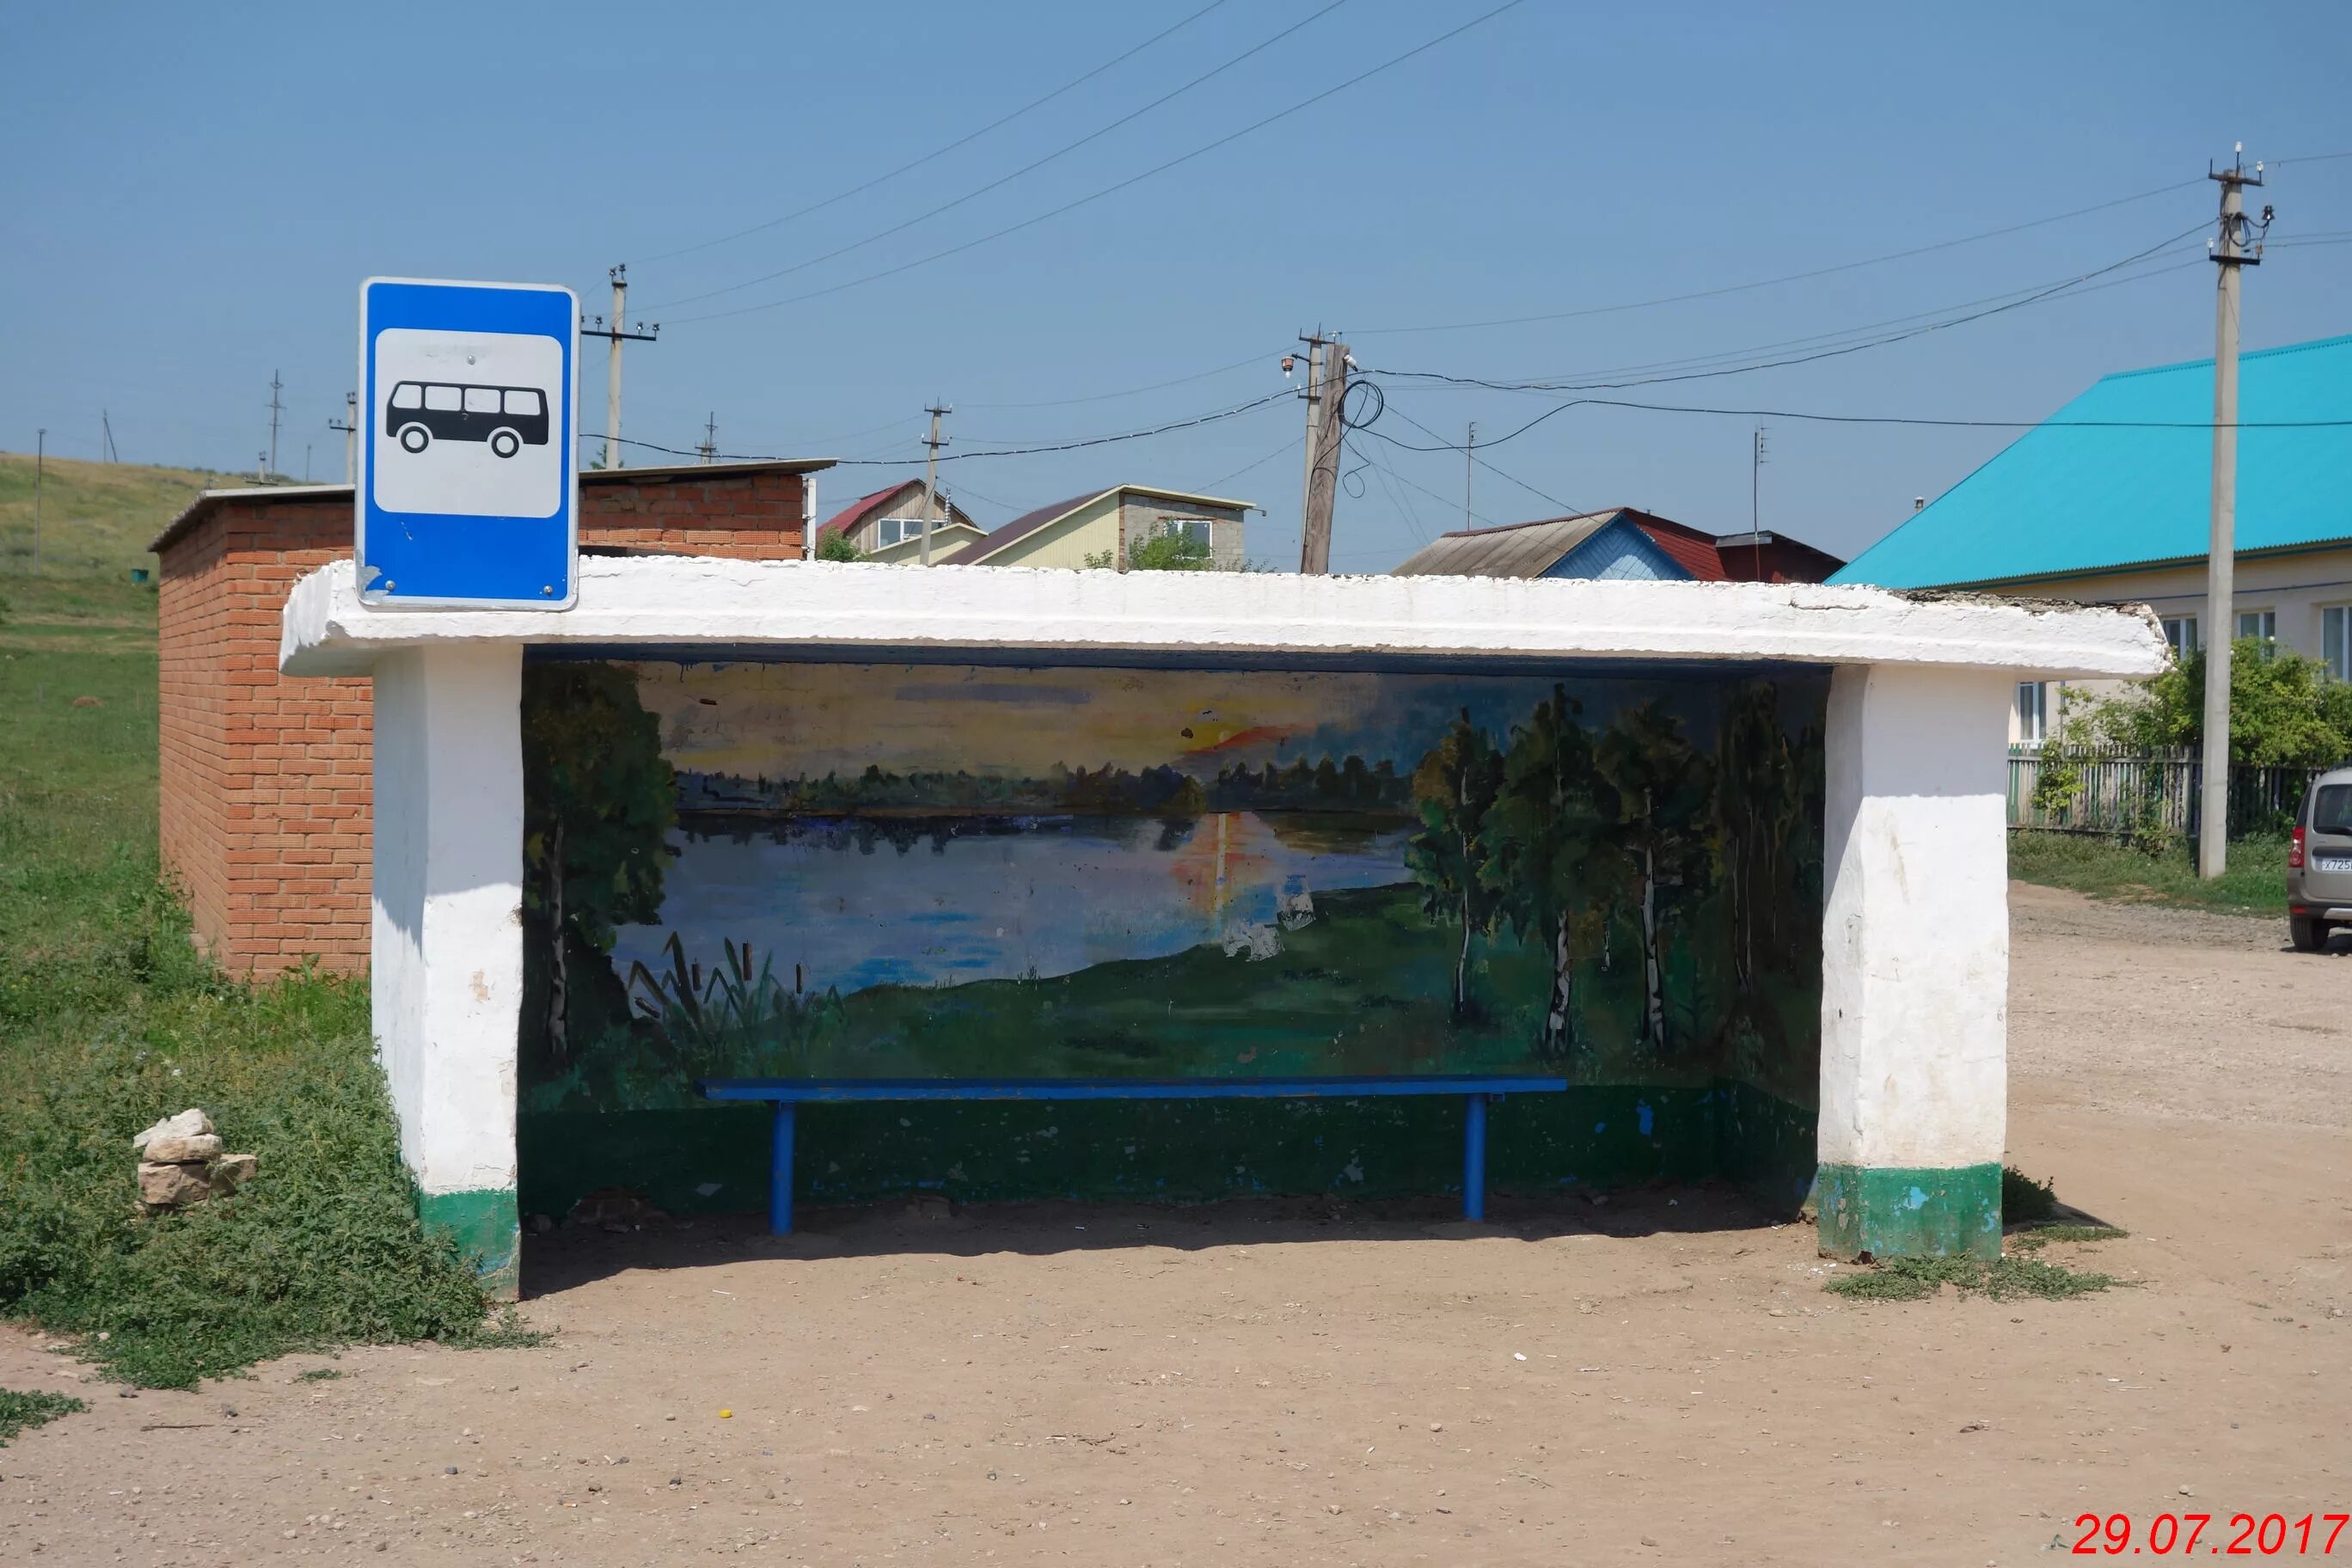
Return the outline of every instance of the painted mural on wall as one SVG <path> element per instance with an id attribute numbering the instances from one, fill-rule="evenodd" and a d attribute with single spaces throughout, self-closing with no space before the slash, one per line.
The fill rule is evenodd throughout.
<path id="1" fill-rule="evenodd" d="M 525 1105 L 538 1110 L 688 1106 L 697 1076 L 1148 1076 L 1551 1070 L 1591 1083 L 1700 1083 L 1732 1075 L 1802 1105 L 1813 1098 L 1818 1020 L 1822 681 L 838 665 L 551 663 L 527 668 L 524 724 L 527 795 Z"/>

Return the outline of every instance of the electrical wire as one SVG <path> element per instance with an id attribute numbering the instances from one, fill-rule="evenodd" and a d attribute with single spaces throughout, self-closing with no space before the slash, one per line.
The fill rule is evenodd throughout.
<path id="1" fill-rule="evenodd" d="M 2070 280 L 2060 279 L 1871 322 L 1734 349 L 1660 361 L 1633 363 L 1544 376 L 1498 377 L 1495 380 L 1532 387 L 1561 386 L 1586 377 L 1708 367 L 1787 349 L 1838 343 L 1894 327 L 1940 318 L 1982 305 L 2019 300 Z M 2208 259 L 2201 250 L 2193 258 L 2156 267 L 2072 290 L 2064 295 L 2068 299 L 2139 281 L 2202 264 Z"/>
<path id="2" fill-rule="evenodd" d="M 1489 462 L 1472 450 L 1466 454 L 1474 464 L 1560 509 L 1564 514 L 1581 516 L 1590 514 L 1592 510 L 1580 507 L 1549 493 Z M 1423 424 L 1399 406 L 1396 411 L 1406 422 L 1435 439 L 1444 439 L 1438 432 Z M 1391 439 L 1380 431 L 1366 431 L 1384 440 Z"/>
<path id="3" fill-rule="evenodd" d="M 1302 446 L 1304 436 L 1293 437 L 1273 450 L 1242 467 L 1206 483 L 1200 493 L 1213 494 L 1217 488 L 1254 471 L 1267 463 Z"/>
<path id="4" fill-rule="evenodd" d="M 937 460 L 940 465 L 982 458 L 1056 453 L 1140 439 L 1222 421 L 1295 395 L 1288 388 L 1239 405 L 1147 428 L 1057 443 L 943 454 Z M 703 456 L 700 448 L 678 448 L 622 437 L 619 444 L 678 456 Z M 912 459 L 837 459 L 831 467 L 908 467 Z M 766 461 L 787 460 L 770 454 L 718 453 L 709 456 L 730 461 Z M 602 441 L 604 436 L 583 432 L 578 439 Z"/>
<path id="5" fill-rule="evenodd" d="M 2208 226 L 2203 222 L 2117 261 L 2009 301 L 1868 340 L 1780 358 L 1722 367 L 1649 376 L 1623 382 L 1601 381 L 1576 384 L 1538 382 L 1509 384 L 1439 373 L 1385 370 L 1379 374 L 1406 378 L 1478 386 L 1499 391 L 1603 390 L 1710 378 L 1804 364 L 1859 353 L 1977 321 L 2050 299 L 2081 284 L 2133 265 Z"/>
<path id="6" fill-rule="evenodd" d="M 1263 353 L 1254 353 L 1208 371 L 1123 390 L 1045 401 L 993 403 L 970 402 L 961 405 L 970 409 L 1018 410 L 1066 406 L 1118 399 L 1213 378 L 1249 365 L 1266 363 L 1270 356 Z"/>
<path id="7" fill-rule="evenodd" d="M 1261 53 L 1347 4 L 1349 0 L 1329 0 L 1319 9 L 1178 87 L 1024 165 L 919 214 L 845 245 L 793 264 L 734 284 L 681 297 L 649 310 L 698 302 L 750 289 L 844 256 L 932 219 L 1025 175 L 1104 137 Z"/>
<path id="8" fill-rule="evenodd" d="M 1358 329 L 1355 336 L 1442 332 L 1568 320 L 1629 311 L 1714 298 L 1820 278 L 1938 252 L 2101 212 L 2202 184 L 2202 179 L 2191 179 L 2059 214 L 1935 243 L 1839 264 L 1739 283 L 1638 300 L 1566 310 L 1469 321 Z"/>
<path id="9" fill-rule="evenodd" d="M 760 233 L 822 210 L 876 187 L 957 150 L 1057 99 L 1147 49 L 1226 4 L 1228 0 L 1210 0 L 1209 4 L 1104 63 L 982 127 L 898 167 L 836 194 L 782 216 L 718 237 L 635 259 L 641 265 L 690 254 Z"/>
<path id="10" fill-rule="evenodd" d="M 1528 0 L 1504 0 L 1503 4 L 1319 92 L 1150 168 L 1026 219 L 898 266 L 807 292 L 731 310 L 687 318 L 668 323 L 673 326 L 726 318 L 792 305 L 888 279 L 1001 239 L 1098 201 L 1222 148 L 1296 114 L 1413 58 L 1526 4 Z"/>

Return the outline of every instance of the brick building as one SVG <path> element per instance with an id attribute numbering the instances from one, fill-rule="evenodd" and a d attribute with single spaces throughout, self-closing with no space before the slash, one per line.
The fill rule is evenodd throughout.
<path id="1" fill-rule="evenodd" d="M 353 541 L 353 490 L 341 485 L 224 489 L 204 492 L 150 545 L 159 557 L 161 848 L 164 868 L 182 884 L 200 943 L 230 973 L 269 974 L 314 956 L 329 970 L 363 970 L 370 942 L 373 699 L 369 679 L 283 680 L 278 673 L 281 610 L 293 582 L 319 565 L 351 555 Z M 820 459 L 582 472 L 580 542 L 584 550 L 774 560 L 802 557 Z"/>

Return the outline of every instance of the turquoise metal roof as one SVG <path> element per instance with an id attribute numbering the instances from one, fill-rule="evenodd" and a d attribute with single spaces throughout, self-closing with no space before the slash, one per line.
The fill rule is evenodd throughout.
<path id="1" fill-rule="evenodd" d="M 2108 375 L 1909 519 L 1828 580 L 1903 588 L 1978 584 L 2066 574 L 2206 555 L 2209 539 L 2213 362 L 2206 360 Z M 2240 429 L 2235 542 L 2241 552 L 2352 541 L 2352 424 L 2327 427 Z M 2352 334 L 2241 355 L 2240 423 L 2352 419 Z M 2177 422 L 2191 428 L 2084 428 L 2101 422 Z"/>

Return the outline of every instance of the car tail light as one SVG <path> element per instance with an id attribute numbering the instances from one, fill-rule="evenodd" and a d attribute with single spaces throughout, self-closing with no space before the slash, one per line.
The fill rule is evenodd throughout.
<path id="1" fill-rule="evenodd" d="M 2295 826 L 2292 831 L 2287 863 L 2288 869 L 2302 869 L 2305 862 L 2305 829 L 2301 826 Z"/>

